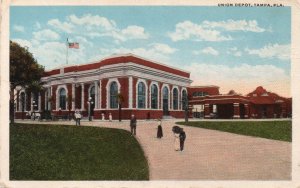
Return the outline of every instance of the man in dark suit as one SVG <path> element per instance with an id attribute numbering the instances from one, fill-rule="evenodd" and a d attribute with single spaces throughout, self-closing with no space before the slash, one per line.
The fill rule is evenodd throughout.
<path id="1" fill-rule="evenodd" d="M 131 131 L 131 135 L 136 135 L 136 129 L 137 121 L 133 113 L 131 116 L 130 125 Z"/>
<path id="2" fill-rule="evenodd" d="M 183 132 L 183 128 L 182 128 L 179 135 L 180 143 L 180 149 L 182 152 L 184 148 L 184 144 L 186 137 L 186 135 L 184 131 Z"/>

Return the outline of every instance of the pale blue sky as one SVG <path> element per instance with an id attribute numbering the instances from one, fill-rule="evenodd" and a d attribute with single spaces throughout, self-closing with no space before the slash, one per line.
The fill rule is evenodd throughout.
<path id="1" fill-rule="evenodd" d="M 231 89 L 244 94 L 252 91 L 257 86 L 261 85 L 284 96 L 290 96 L 290 65 L 291 21 L 290 7 L 279 8 L 261 7 L 214 7 L 192 6 L 110 6 L 64 6 L 28 7 L 12 6 L 10 10 L 10 39 L 29 47 L 40 64 L 44 65 L 47 70 L 66 64 L 66 54 L 65 41 L 68 36 L 70 41 L 80 42 L 80 50 L 69 49 L 69 64 L 80 64 L 98 60 L 115 53 L 131 53 L 180 68 L 191 71 L 191 77 L 194 81 L 193 85 L 219 85 L 222 93 L 226 93 Z"/>

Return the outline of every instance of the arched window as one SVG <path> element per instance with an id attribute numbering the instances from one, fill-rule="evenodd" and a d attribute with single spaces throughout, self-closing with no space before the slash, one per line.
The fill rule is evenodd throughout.
<path id="1" fill-rule="evenodd" d="M 115 81 L 111 83 L 110 88 L 110 108 L 118 108 L 118 86 L 116 82 Z"/>
<path id="2" fill-rule="evenodd" d="M 20 99 L 20 109 L 23 113 L 25 110 L 25 93 L 23 92 L 21 92 Z"/>
<path id="3" fill-rule="evenodd" d="M 163 98 L 162 102 L 163 100 L 162 106 L 163 104 L 163 114 L 165 115 L 169 115 L 169 91 L 168 87 L 165 86 L 163 89 Z"/>
<path id="4" fill-rule="evenodd" d="M 62 110 L 66 110 L 66 90 L 63 88 L 62 87 L 59 91 L 59 108 Z"/>
<path id="5" fill-rule="evenodd" d="M 145 104 L 146 99 L 145 94 L 146 96 L 145 88 L 145 84 L 142 82 L 141 81 L 138 85 L 138 108 L 145 108 L 146 105 Z"/>
<path id="6" fill-rule="evenodd" d="M 183 90 L 182 95 L 182 110 L 186 110 L 185 109 L 187 105 L 187 94 L 186 90 Z"/>
<path id="7" fill-rule="evenodd" d="M 173 108 L 174 110 L 178 110 L 178 90 L 179 89 L 175 88 L 173 90 Z"/>
<path id="8" fill-rule="evenodd" d="M 158 107 L 158 90 L 157 86 L 153 84 L 151 87 L 151 109 L 157 109 Z"/>

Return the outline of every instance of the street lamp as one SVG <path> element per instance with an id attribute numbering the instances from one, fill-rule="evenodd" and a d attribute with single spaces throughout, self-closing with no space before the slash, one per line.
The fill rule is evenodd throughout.
<path id="1" fill-rule="evenodd" d="M 91 110 L 92 112 L 92 106 L 94 102 L 93 101 L 92 97 L 89 97 L 89 99 L 87 103 L 88 103 L 88 115 L 89 121 L 92 121 Z"/>
<path id="2" fill-rule="evenodd" d="M 34 103 L 36 103 L 34 99 L 32 103 L 34 104 L 32 104 L 33 108 L 33 116 L 34 114 L 33 118 L 34 118 L 33 120 L 35 120 L 35 111 L 35 107 L 37 107 L 37 104 Z"/>
<path id="3" fill-rule="evenodd" d="M 185 112 L 185 123 L 189 122 L 188 121 L 188 111 L 189 113 L 188 109 L 189 111 L 188 99 L 187 95 L 185 96 L 184 97 L 182 101 L 183 105 L 183 108 Z"/>

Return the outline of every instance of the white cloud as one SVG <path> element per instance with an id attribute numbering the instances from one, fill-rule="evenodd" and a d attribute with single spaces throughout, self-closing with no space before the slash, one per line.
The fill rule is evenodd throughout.
<path id="1" fill-rule="evenodd" d="M 246 94 L 250 92 L 256 88 L 256 87 L 261 85 L 265 87 L 269 90 L 273 91 L 285 96 L 290 96 L 290 77 L 286 74 L 284 70 L 275 66 L 271 65 L 256 65 L 242 64 L 234 67 L 230 67 L 225 65 L 218 65 L 203 63 L 192 63 L 191 65 L 187 65 L 183 68 L 191 72 L 191 78 L 193 81 L 192 85 L 215 85 L 220 86 L 220 91 L 224 94 L 232 89 L 239 93 Z"/>
<path id="2" fill-rule="evenodd" d="M 34 39 L 41 41 L 55 40 L 59 40 L 60 39 L 60 35 L 57 33 L 49 29 L 45 29 L 40 31 L 34 32 L 33 31 L 33 35 Z"/>
<path id="3" fill-rule="evenodd" d="M 149 34 L 145 33 L 145 29 L 142 27 L 134 25 L 132 25 L 122 30 L 121 31 L 121 35 L 122 35 L 126 38 L 145 39 L 147 39 L 149 36 Z"/>
<path id="4" fill-rule="evenodd" d="M 14 31 L 20 32 L 24 32 L 25 30 L 26 29 L 22 26 L 18 25 L 14 25 L 13 27 Z"/>
<path id="5" fill-rule="evenodd" d="M 160 52 L 166 54 L 171 54 L 175 52 L 176 51 L 178 50 L 174 48 L 173 48 L 166 44 L 158 43 L 153 43 L 149 45 L 154 49 L 152 50 L 154 50 L 158 52 Z"/>
<path id="6" fill-rule="evenodd" d="M 247 54 L 253 55 L 257 55 L 262 58 L 277 58 L 281 60 L 286 60 L 290 59 L 290 52 L 291 54 L 290 44 L 282 45 L 275 43 L 277 44 L 269 44 L 263 47 L 264 48 L 256 49 L 250 49 L 246 48 L 245 51 L 249 53 Z"/>
<path id="7" fill-rule="evenodd" d="M 145 32 L 145 30 L 143 27 L 135 25 L 130 25 L 123 29 L 118 27 L 114 20 L 110 20 L 104 17 L 97 15 L 86 14 L 80 17 L 75 15 L 71 15 L 66 17 L 66 21 L 61 21 L 57 19 L 53 19 L 48 21 L 48 25 L 49 25 L 58 30 L 63 32 L 75 34 L 82 35 L 92 38 L 99 37 L 112 37 L 117 43 L 122 42 L 133 39 L 149 39 L 149 34 Z"/>
<path id="8" fill-rule="evenodd" d="M 185 21 L 177 24 L 176 23 L 176 27 L 175 32 L 171 33 L 168 34 L 170 38 L 174 41 L 186 40 L 205 41 L 221 41 L 232 40 L 231 36 L 224 36 L 220 34 L 222 33 L 216 30 L 208 29 L 204 28 L 201 24 L 196 24 L 190 21 Z"/>
<path id="9" fill-rule="evenodd" d="M 237 57 L 241 57 L 242 56 L 242 52 L 237 49 L 237 47 L 233 47 L 231 49 L 230 47 L 227 51 L 227 54 L 230 54 Z"/>
<path id="10" fill-rule="evenodd" d="M 65 22 L 62 22 L 57 19 L 53 19 L 48 21 L 48 25 L 49 25 L 62 31 L 68 33 L 72 33 L 74 32 L 74 28 L 73 24 Z"/>
<path id="11" fill-rule="evenodd" d="M 13 39 L 11 40 L 17 43 L 22 47 L 28 47 L 30 51 L 30 48 L 32 48 L 32 43 L 29 41 L 24 39 L 20 39 L 16 38 L 18 39 Z"/>
<path id="12" fill-rule="evenodd" d="M 255 20 L 248 20 L 250 21 L 242 20 L 233 20 L 229 19 L 231 20 L 217 22 L 205 21 L 201 25 L 205 28 L 221 28 L 227 31 L 241 31 L 258 32 L 262 32 L 266 31 L 266 29 L 259 27 L 257 21 Z"/>
<path id="13" fill-rule="evenodd" d="M 91 60 L 88 61 L 96 61 L 102 58 L 109 56 L 113 54 L 123 54 L 130 53 L 143 57 L 147 58 L 151 60 L 158 61 L 164 63 L 168 63 L 169 59 L 168 55 L 173 53 L 178 49 L 172 48 L 166 44 L 156 43 L 155 43 L 148 45 L 147 48 L 131 48 L 133 49 L 121 47 L 119 48 L 109 48 L 111 49 L 106 48 L 102 48 L 98 51 L 101 53 L 89 59 Z"/>
<path id="14" fill-rule="evenodd" d="M 62 42 L 53 41 L 47 42 L 49 41 L 41 41 L 35 44 L 35 40 L 30 41 L 21 39 L 12 39 L 12 41 L 16 42 L 22 46 L 23 47 L 27 46 L 29 51 L 30 51 L 37 60 L 39 64 L 45 66 L 46 70 L 47 70 L 61 66 L 66 64 L 66 44 Z M 68 64 L 79 64 L 86 63 L 85 45 L 81 44 L 80 45 L 80 49 L 69 49 L 68 54 L 69 52 L 68 59 Z"/>
<path id="15" fill-rule="evenodd" d="M 218 51 L 211 47 L 207 47 L 205 48 L 200 51 L 193 51 L 193 54 L 197 55 L 204 54 L 208 54 L 216 56 L 220 54 L 219 53 Z"/>
<path id="16" fill-rule="evenodd" d="M 77 17 L 76 15 L 70 15 L 68 18 L 69 21 L 70 19 L 70 22 L 76 25 L 79 25 L 84 26 L 82 25 L 91 26 L 100 26 L 106 29 L 107 30 L 111 30 L 115 28 L 116 27 L 116 23 L 112 20 L 110 20 L 104 17 L 101 17 L 97 15 L 86 14 L 81 17 Z"/>
<path id="17" fill-rule="evenodd" d="M 169 37 L 174 41 L 186 40 L 205 41 L 221 41 L 232 40 L 232 37 L 230 35 L 226 36 L 222 34 L 220 30 L 231 31 L 257 32 L 261 32 L 270 31 L 263 28 L 259 27 L 257 21 L 255 20 L 233 20 L 229 20 L 216 22 L 206 20 L 199 24 L 194 23 L 190 21 L 186 21 L 182 22 L 176 24 L 176 27 L 175 32 L 168 33 Z"/>
<path id="18" fill-rule="evenodd" d="M 40 28 L 41 30 L 41 24 L 38 22 L 36 22 L 35 25 L 35 29 L 39 30 Z"/>

